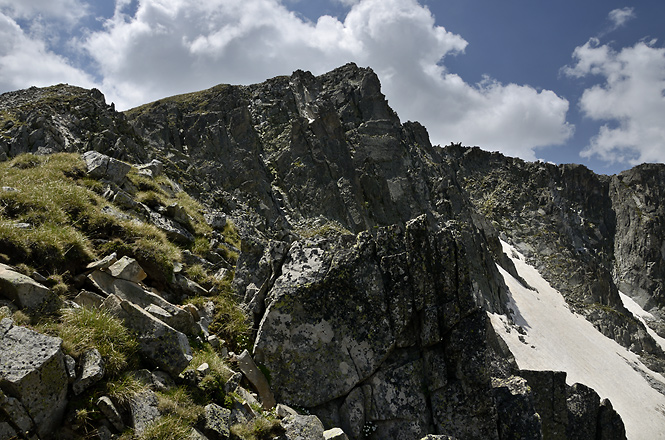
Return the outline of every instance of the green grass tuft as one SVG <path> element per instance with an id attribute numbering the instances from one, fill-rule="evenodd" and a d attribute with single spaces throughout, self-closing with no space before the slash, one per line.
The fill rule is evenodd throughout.
<path id="1" fill-rule="evenodd" d="M 138 349 L 138 344 L 135 338 L 119 319 L 102 310 L 84 307 L 79 309 L 65 309 L 62 315 L 62 320 L 56 327 L 56 332 L 63 340 L 63 349 L 74 357 L 78 357 L 85 351 L 92 348 L 96 348 L 104 359 L 107 373 L 111 376 L 118 374 L 130 365 L 131 361 Z"/>

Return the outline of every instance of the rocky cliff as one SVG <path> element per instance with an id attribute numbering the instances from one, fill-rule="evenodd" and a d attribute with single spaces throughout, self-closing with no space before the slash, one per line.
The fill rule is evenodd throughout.
<path id="1" fill-rule="evenodd" d="M 61 326 L 75 304 L 107 311 L 137 338 L 138 365 L 118 367 L 118 374 L 143 366 L 151 377 L 163 371 L 207 407 L 194 417 L 177 416 L 195 427 L 197 438 L 251 438 L 244 430 L 212 429 L 219 408 L 228 425 L 245 426 L 273 417 L 280 421 L 262 434 L 298 438 L 335 438 L 332 430 L 353 439 L 442 438 L 626 438 L 620 416 L 588 386 L 567 384 L 565 373 L 521 370 L 491 324 L 487 313 L 511 316 L 510 293 L 500 269 L 521 279 L 499 238 L 518 248 L 565 297 L 572 310 L 584 316 L 606 336 L 631 349 L 654 371 L 664 371 L 665 355 L 642 322 L 624 308 L 619 289 L 652 313 L 648 324 L 662 334 L 664 263 L 661 198 L 665 185 L 665 168 L 659 165 L 642 166 L 615 176 L 599 176 L 580 166 L 531 163 L 457 145 L 432 147 L 425 128 L 416 122 L 401 122 L 382 94 L 376 74 L 351 63 L 319 77 L 300 71 L 251 86 L 221 85 L 199 92 L 171 97 L 121 113 L 105 103 L 102 93 L 63 85 L 0 95 L 0 154 L 10 170 L 48 166 L 42 158 L 69 152 L 83 164 L 63 171 L 63 178 L 90 193 L 77 209 L 65 209 L 61 223 L 81 235 L 78 257 L 59 278 L 38 275 L 52 269 L 42 254 L 7 231 L 18 228 L 39 229 L 44 218 L 29 214 L 18 185 L 2 191 L 0 251 L 10 271 L 43 283 L 54 306 L 49 319 Z M 69 400 L 68 413 L 100 412 L 88 427 L 65 415 L 65 430 L 72 436 L 130 426 L 141 439 L 146 427 L 175 416 L 166 403 L 146 412 L 134 410 L 146 397 L 121 398 L 98 385 L 79 389 L 122 408 L 119 425 L 101 409 L 90 409 L 73 398 L 75 389 L 65 383 L 61 407 Z M 27 399 L 9 380 L 13 366 L 0 355 L 0 390 L 33 419 L 28 430 L 48 439 L 54 418 L 63 424 L 63 409 L 47 414 L 48 425 L 39 423 Z M 224 381 L 197 362 L 197 349 L 222 354 L 217 335 L 230 339 L 226 351 L 248 347 L 262 374 L 241 369 L 250 353 L 228 356 Z M 49 332 L 21 302 L 15 288 L 0 284 L 15 322 L 3 321 L 5 342 L 24 309 L 37 335 Z M 254 389 L 265 409 L 273 399 L 317 417 L 285 413 L 268 417 L 247 403 L 252 397 L 246 389 Z M 0 404 L 0 439 L 25 432 L 10 403 Z M 145 275 L 127 278 L 101 259 L 113 251 L 136 262 Z M 229 323 L 235 315 L 221 299 L 234 297 L 244 313 L 247 331 L 234 332 Z M 66 344 L 57 356 L 69 356 L 82 375 L 86 357 Z M 92 204 L 109 215 L 102 221 L 87 211 Z M 67 245 L 58 257 L 69 262 Z"/>

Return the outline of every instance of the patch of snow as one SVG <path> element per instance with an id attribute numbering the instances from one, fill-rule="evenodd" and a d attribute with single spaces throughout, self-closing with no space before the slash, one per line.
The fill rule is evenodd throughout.
<path id="1" fill-rule="evenodd" d="M 627 295 L 619 291 L 620 296 L 625 307 L 640 321 L 644 324 L 646 328 L 648 333 L 659 345 L 665 351 L 665 338 L 660 337 L 657 333 L 648 326 L 644 318 L 651 319 L 655 319 L 652 314 L 643 310 L 640 305 Z"/>
<path id="2" fill-rule="evenodd" d="M 518 273 L 534 290 L 525 287 L 507 272 L 499 267 L 510 292 L 509 308 L 514 311 L 512 324 L 505 315 L 488 313 L 496 332 L 505 340 L 521 369 L 566 371 L 568 384 L 581 383 L 591 387 L 603 398 L 608 398 L 623 420 L 628 440 L 643 440 L 665 439 L 665 396 L 651 387 L 646 378 L 665 383 L 665 378 L 644 366 L 638 356 L 601 334 L 583 317 L 575 314 L 570 310 L 561 294 L 549 285 L 535 268 L 526 263 L 525 258 L 509 244 L 502 242 L 504 251 L 513 261 Z M 518 333 L 517 326 L 524 330 Z"/>

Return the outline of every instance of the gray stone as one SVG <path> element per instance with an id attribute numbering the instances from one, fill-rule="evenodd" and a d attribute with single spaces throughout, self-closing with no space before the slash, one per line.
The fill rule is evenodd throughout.
<path id="1" fill-rule="evenodd" d="M 275 398 L 270 388 L 270 386 L 264 374 L 259 370 L 251 356 L 247 350 L 244 350 L 237 358 L 238 367 L 245 376 L 255 388 L 257 390 L 264 409 L 272 409 L 276 403 Z"/>
<path id="2" fill-rule="evenodd" d="M 205 436 L 202 432 L 195 428 L 192 428 L 191 434 L 190 435 L 189 440 L 209 440 L 207 436 Z"/>
<path id="3" fill-rule="evenodd" d="M 137 283 L 145 279 L 147 275 L 139 264 L 135 259 L 125 256 L 108 267 L 108 270 L 112 277 L 123 279 L 132 282 Z"/>
<path id="4" fill-rule="evenodd" d="M 8 439 L 13 440 L 14 438 L 18 438 L 18 434 L 14 429 L 9 423 L 4 421 L 0 421 L 0 439 Z"/>
<path id="5" fill-rule="evenodd" d="M 99 351 L 95 348 L 83 352 L 80 362 L 80 373 L 73 384 L 72 388 L 76 396 L 80 394 L 92 385 L 102 379 L 105 373 L 104 362 Z"/>
<path id="6" fill-rule="evenodd" d="M 291 415 L 282 420 L 282 425 L 286 431 L 284 437 L 288 440 L 324 440 L 324 428 L 322 422 L 315 416 L 311 415 L 307 416 L 303 415 Z"/>
<path id="7" fill-rule="evenodd" d="M 109 421 L 118 432 L 124 431 L 125 425 L 122 419 L 121 415 L 111 400 L 108 396 L 102 396 L 97 400 L 96 404 L 102 413 Z"/>
<path id="8" fill-rule="evenodd" d="M 170 389 L 176 386 L 175 382 L 170 375 L 163 371 L 156 370 L 152 372 L 152 382 L 154 386 L 157 391 L 165 391 Z"/>
<path id="9" fill-rule="evenodd" d="M 14 427 L 16 427 L 19 431 L 24 433 L 32 430 L 34 426 L 33 420 L 19 400 L 13 397 L 8 397 L 0 390 L 0 414 L 4 413 L 9 419 Z"/>
<path id="10" fill-rule="evenodd" d="M 78 295 L 74 299 L 75 303 L 82 307 L 95 308 L 99 308 L 104 301 L 104 297 L 92 292 L 85 290 L 81 290 Z"/>
<path id="11" fill-rule="evenodd" d="M 171 374 L 176 376 L 188 366 L 192 358 L 191 349 L 187 337 L 182 333 L 174 329 L 128 301 L 124 301 L 112 294 L 105 301 L 103 307 L 122 320 L 127 327 L 137 333 L 141 353 L 154 365 Z"/>
<path id="12" fill-rule="evenodd" d="M 138 206 L 138 202 L 133 199 L 131 195 L 124 191 L 120 190 L 113 195 L 112 200 L 115 205 L 122 208 L 126 210 L 133 210 Z"/>
<path id="13" fill-rule="evenodd" d="M 219 230 L 223 230 L 227 223 L 227 218 L 225 214 L 218 212 L 213 212 L 205 215 L 206 222 L 213 228 Z"/>
<path id="14" fill-rule="evenodd" d="M 222 407 L 213 403 L 212 403 L 205 406 L 203 433 L 212 440 L 225 440 L 229 438 L 230 434 L 230 425 L 229 425 L 231 414 L 231 410 Z"/>
<path id="15" fill-rule="evenodd" d="M 148 213 L 149 221 L 155 226 L 164 232 L 168 238 L 176 243 L 186 246 L 194 242 L 194 236 L 178 222 L 151 210 L 146 205 L 142 209 Z"/>
<path id="16" fill-rule="evenodd" d="M 71 384 L 72 383 L 76 380 L 76 362 L 74 358 L 68 355 L 65 355 L 65 365 L 68 378 L 68 382 Z"/>
<path id="17" fill-rule="evenodd" d="M 346 435 L 342 429 L 338 428 L 333 428 L 328 430 L 324 431 L 323 435 L 325 440 L 349 440 L 348 436 Z"/>
<path id="18" fill-rule="evenodd" d="M 182 225 L 186 225 L 190 224 L 190 218 L 185 209 L 178 203 L 174 203 L 166 206 L 166 215 Z"/>
<path id="19" fill-rule="evenodd" d="M 178 284 L 184 292 L 186 294 L 189 296 L 206 296 L 210 292 L 203 287 L 199 284 L 191 280 L 180 274 L 176 274 L 176 280 Z"/>
<path id="20" fill-rule="evenodd" d="M 87 168 L 87 172 L 91 177 L 99 179 L 106 179 L 121 186 L 127 174 L 131 170 L 131 165 L 105 155 L 95 151 L 87 151 L 82 156 L 85 162 Z"/>
<path id="21" fill-rule="evenodd" d="M 143 433 L 147 426 L 160 417 L 160 413 L 158 409 L 158 400 L 156 395 L 153 391 L 147 390 L 133 396 L 129 401 L 129 407 L 132 426 L 134 430 L 135 435 L 139 436 Z"/>
<path id="22" fill-rule="evenodd" d="M 107 256 L 100 260 L 89 263 L 86 268 L 90 270 L 101 269 L 106 269 L 117 261 L 117 253 L 113 252 L 113 253 Z"/>
<path id="23" fill-rule="evenodd" d="M 278 417 L 283 418 L 290 416 L 294 416 L 298 415 L 298 412 L 292 408 L 287 405 L 280 403 L 276 405 L 275 412 L 276 413 Z"/>
<path id="24" fill-rule="evenodd" d="M 224 391 L 227 393 L 235 392 L 238 387 L 243 376 L 242 373 L 238 372 L 232 372 L 232 374 L 229 379 L 225 382 L 224 387 Z"/>
<path id="25" fill-rule="evenodd" d="M 149 292 L 139 285 L 133 282 L 121 279 L 117 279 L 106 273 L 101 271 L 95 271 L 87 276 L 95 285 L 95 286 L 108 295 L 115 295 L 122 299 L 130 302 L 144 309 L 152 305 L 156 306 L 168 313 L 165 315 L 158 309 L 152 309 L 161 320 L 170 326 L 181 332 L 192 335 L 196 334 L 196 328 L 194 320 L 191 314 L 179 307 L 170 303 L 160 296 L 152 292 Z"/>
<path id="26" fill-rule="evenodd" d="M 0 294 L 6 298 L 11 300 L 21 309 L 31 314 L 46 314 L 54 312 L 60 308 L 62 302 L 59 297 L 46 287 L 38 283 L 31 278 L 14 271 L 10 266 L 0 264 Z"/>
<path id="27" fill-rule="evenodd" d="M 23 327 L 11 325 L 11 320 L 4 318 L 0 338 L 0 387 L 10 396 L 18 399 L 35 423 L 37 433 L 41 437 L 48 437 L 59 425 L 65 411 L 68 381 L 64 357 L 61 347 L 62 342 L 59 338 L 43 335 Z"/>
<path id="28" fill-rule="evenodd" d="M 163 168 L 164 166 L 162 162 L 154 158 L 152 161 L 146 164 L 138 165 L 137 168 L 141 171 L 149 171 L 149 176 L 153 178 L 157 177 L 163 173 Z"/>

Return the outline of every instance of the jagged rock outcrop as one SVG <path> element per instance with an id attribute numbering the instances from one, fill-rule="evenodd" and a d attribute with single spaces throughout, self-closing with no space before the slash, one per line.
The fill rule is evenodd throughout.
<path id="1" fill-rule="evenodd" d="M 209 330 L 215 308 L 176 305 L 189 295 L 213 296 L 218 288 L 193 282 L 182 267 L 213 270 L 227 283 L 235 274 L 232 287 L 252 321 L 253 358 L 268 375 L 276 401 L 306 408 L 317 416 L 302 416 L 277 404 L 284 438 L 323 439 L 327 428 L 339 427 L 351 439 L 417 438 L 506 439 L 518 433 L 527 438 L 571 438 L 584 431 L 576 425 L 580 419 L 592 424 L 599 438 L 622 438 L 623 424 L 608 402 L 602 403 L 578 386 L 566 395 L 565 376 L 552 372 L 520 372 L 489 323 L 487 313 L 508 313 L 505 285 L 496 263 L 518 278 L 510 259 L 503 254 L 499 234 L 525 254 L 566 297 L 569 303 L 607 335 L 651 359 L 652 368 L 658 368 L 664 354 L 622 305 L 617 285 L 653 311 L 661 308 L 662 252 L 658 238 L 645 239 L 634 227 L 662 238 L 660 167 L 646 167 L 615 177 L 598 176 L 583 167 L 533 164 L 455 145 L 442 150 L 431 145 L 425 128 L 415 122 L 402 123 L 387 103 L 375 72 L 350 64 L 318 77 L 302 70 L 252 86 L 221 85 L 200 92 L 168 98 L 122 113 L 105 104 L 102 93 L 62 85 L 9 93 L 0 98 L 0 159 L 28 152 L 78 151 L 85 154 L 88 176 L 98 180 L 112 216 L 158 228 L 173 245 L 183 248 L 181 262 L 164 263 L 135 254 L 136 261 L 101 259 L 76 276 L 76 303 L 109 309 L 138 334 L 146 365 L 199 392 L 211 382 L 234 399 L 207 407 L 204 426 L 198 424 L 192 438 L 227 437 L 229 426 L 257 419 L 258 400 L 243 387 L 251 381 L 265 407 L 273 405 L 265 382 L 230 370 L 212 379 L 209 364 L 192 366 L 188 334 L 197 344 L 215 341 Z M 192 219 L 180 203 L 163 203 L 155 193 L 136 199 L 138 189 L 126 179 L 128 171 L 150 180 L 144 186 L 174 195 L 183 189 L 205 203 L 208 228 L 193 228 Z M 135 420 L 126 420 L 138 433 L 162 417 L 151 391 L 143 394 L 148 407 L 143 418 L 136 398 L 129 407 Z M 232 245 L 220 235 L 232 221 L 242 237 Z M 95 427 L 97 434 L 122 427 L 110 411 L 108 424 Z M 142 372 L 154 390 L 172 386 L 153 379 L 157 371 Z M 250 352 L 230 359 L 242 370 Z M 15 431 L 19 424 L 0 424 L 0 433 Z M 142 164 L 131 170 L 121 160 Z"/>
<path id="2" fill-rule="evenodd" d="M 343 237 L 336 242 L 322 239 L 298 241 L 291 246 L 279 276 L 266 296 L 266 311 L 260 325 L 255 344 L 255 357 L 271 371 L 273 389 L 279 399 L 291 404 L 311 408 L 331 423 L 350 428 L 353 438 L 361 437 L 359 430 L 368 423 L 376 423 L 378 438 L 416 438 L 427 433 L 432 425 L 438 430 L 462 437 L 496 438 L 496 411 L 491 399 L 490 379 L 487 373 L 486 318 L 481 308 L 483 297 L 470 275 L 462 226 L 451 223 L 440 229 L 421 216 L 402 227 L 378 228 L 375 238 L 367 233 Z M 302 388 L 307 380 L 318 386 Z M 465 401 L 465 405 L 450 405 L 455 401 Z"/>
<path id="3" fill-rule="evenodd" d="M 540 162 L 531 163 L 482 150 L 451 145 L 444 149 L 444 156 L 456 169 L 457 176 L 476 207 L 497 230 L 523 254 L 564 297 L 573 310 L 583 315 L 604 334 L 647 358 L 651 367 L 660 372 L 665 366 L 663 351 L 651 338 L 642 324 L 626 310 L 619 295 L 618 286 L 639 298 L 644 305 L 655 306 L 659 295 L 658 284 L 662 283 L 665 258 L 660 251 L 661 243 L 652 243 L 648 238 L 659 232 L 656 212 L 661 209 L 658 195 L 665 186 L 665 179 L 658 180 L 658 172 L 649 174 L 650 190 L 640 194 L 650 194 L 643 202 L 631 195 L 630 186 L 618 182 L 640 180 L 640 168 L 612 177 L 597 175 L 582 165 L 553 165 Z M 643 224 L 637 208 L 638 201 L 642 209 L 652 212 L 653 219 Z M 650 286 L 653 298 L 645 296 L 639 285 Z M 648 165 L 641 168 L 659 170 L 659 165 Z"/>
<path id="4" fill-rule="evenodd" d="M 645 164 L 611 177 L 610 194 L 616 218 L 616 233 L 614 243 L 615 264 L 614 269 L 615 280 L 619 288 L 638 302 L 644 309 L 653 313 L 662 321 L 665 317 L 665 242 L 663 238 L 665 234 L 665 165 L 661 164 Z"/>

